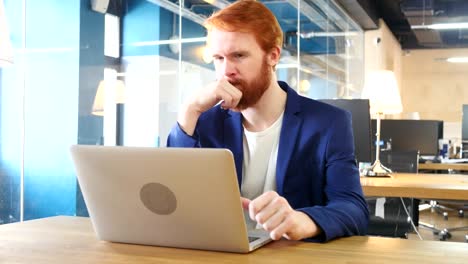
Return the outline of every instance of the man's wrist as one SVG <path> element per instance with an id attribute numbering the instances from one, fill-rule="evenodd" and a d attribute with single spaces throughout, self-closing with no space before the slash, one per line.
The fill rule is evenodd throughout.
<path id="1" fill-rule="evenodd" d="M 190 105 L 184 105 L 179 113 L 178 119 L 177 121 L 182 130 L 189 136 L 193 136 L 194 132 L 198 119 L 201 114 Z"/>
<path id="2" fill-rule="evenodd" d="M 300 221 L 303 223 L 302 228 L 302 233 L 301 231 L 303 238 L 301 239 L 311 238 L 319 235 L 323 232 L 322 231 L 318 225 L 310 217 L 310 216 L 305 213 L 301 211 L 295 211 L 301 215 L 301 218 L 305 221 Z"/>

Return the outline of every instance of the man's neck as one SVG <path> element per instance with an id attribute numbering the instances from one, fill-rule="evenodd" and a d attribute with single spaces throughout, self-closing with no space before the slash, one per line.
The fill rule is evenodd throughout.
<path id="1" fill-rule="evenodd" d="M 286 101 L 287 95 L 285 91 L 280 87 L 276 80 L 276 78 L 272 78 L 270 86 L 265 92 L 258 102 L 253 106 L 241 111 L 243 118 L 243 125 L 248 131 L 255 132 L 263 131 L 272 125 L 280 116 L 283 112 L 285 108 Z"/>

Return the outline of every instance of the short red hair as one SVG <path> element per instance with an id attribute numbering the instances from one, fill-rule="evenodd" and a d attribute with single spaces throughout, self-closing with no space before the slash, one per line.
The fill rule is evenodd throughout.
<path id="1" fill-rule="evenodd" d="M 205 26 L 209 33 L 212 28 L 230 32 L 235 32 L 252 33 L 260 47 L 266 52 L 270 52 L 276 46 L 281 49 L 283 41 L 283 33 L 277 20 L 273 13 L 263 4 L 254 0 L 239 0 L 220 10 L 212 14 L 205 22 Z"/>

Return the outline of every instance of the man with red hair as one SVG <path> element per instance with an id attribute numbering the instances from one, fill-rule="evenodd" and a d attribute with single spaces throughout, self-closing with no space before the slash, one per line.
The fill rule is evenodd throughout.
<path id="1" fill-rule="evenodd" d="M 283 35 L 278 22 L 272 12 L 262 3 L 251 0 L 240 0 L 213 14 L 206 22 L 208 33 L 208 45 L 213 55 L 217 81 L 198 90 L 184 105 L 178 116 L 178 122 L 169 135 L 167 145 L 173 147 L 227 148 L 233 152 L 247 222 L 250 228 L 264 228 L 275 241 L 282 237 L 293 240 L 327 241 L 340 236 L 362 235 L 366 233 L 368 218 L 367 205 L 363 195 L 355 159 L 350 114 L 337 108 L 300 96 L 285 83 L 276 81 L 275 68 L 280 58 Z"/>

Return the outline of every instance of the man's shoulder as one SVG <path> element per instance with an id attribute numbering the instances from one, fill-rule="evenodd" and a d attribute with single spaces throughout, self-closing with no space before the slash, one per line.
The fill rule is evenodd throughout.
<path id="1" fill-rule="evenodd" d="M 299 95 L 298 94 L 298 99 L 301 105 L 302 111 L 306 114 L 313 113 L 314 116 L 320 116 L 324 118 L 330 118 L 347 117 L 349 114 L 349 112 L 345 110 L 329 104 L 316 100 Z"/>
<path id="2" fill-rule="evenodd" d="M 315 116 L 319 115 L 328 117 L 333 116 L 347 116 L 347 111 L 342 109 L 320 101 L 309 98 L 299 94 L 285 82 L 278 82 L 282 88 L 286 91 L 288 96 L 287 101 L 288 106 L 291 111 L 296 111 L 303 112 L 307 114 L 313 112 Z"/>
<path id="3" fill-rule="evenodd" d="M 337 114 L 343 114 L 347 112 L 347 111 L 343 109 L 326 103 L 321 101 L 303 97 L 309 104 L 315 108 L 322 110 L 322 111 Z"/>

